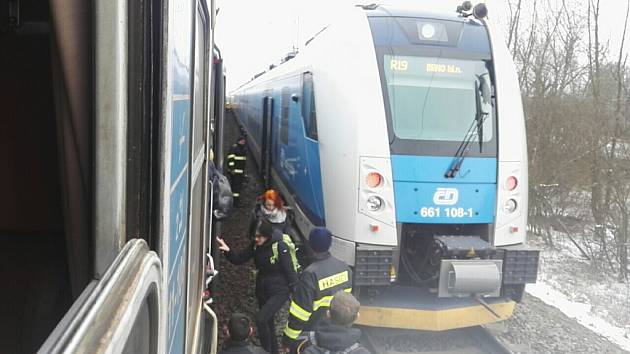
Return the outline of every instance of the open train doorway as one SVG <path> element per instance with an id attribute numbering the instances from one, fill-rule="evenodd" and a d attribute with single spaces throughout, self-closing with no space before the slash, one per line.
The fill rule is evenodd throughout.
<path id="1" fill-rule="evenodd" d="M 0 348 L 6 353 L 32 353 L 38 349 L 70 307 L 89 279 L 90 210 L 91 170 L 89 144 L 91 133 L 91 89 L 90 52 L 86 50 L 90 35 L 89 16 L 81 16 L 88 11 L 88 5 L 76 5 L 77 1 L 0 0 L 0 105 L 2 109 L 0 116 L 0 260 L 0 277 L 3 283 L 0 295 Z M 72 31 L 72 26 L 83 30 Z"/>

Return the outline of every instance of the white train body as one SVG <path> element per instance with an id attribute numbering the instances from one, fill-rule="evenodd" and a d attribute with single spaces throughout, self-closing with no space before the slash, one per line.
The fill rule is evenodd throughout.
<path id="1" fill-rule="evenodd" d="M 485 21 L 452 14 L 430 14 L 376 6 L 364 9 L 357 7 L 342 13 L 293 58 L 249 82 L 234 92 L 233 106 L 239 120 L 248 132 L 251 149 L 263 172 L 282 191 L 296 211 L 296 224 L 304 236 L 315 225 L 325 225 L 335 236 L 331 253 L 355 267 L 355 292 L 373 305 L 363 307 L 364 324 L 439 330 L 492 321 L 510 316 L 513 306 L 511 299 L 520 297 L 525 283 L 536 277 L 537 252 L 525 249 L 527 206 L 527 155 L 523 111 L 515 68 L 500 32 Z M 477 319 L 438 324 L 437 316 L 448 308 L 472 309 L 466 314 Z M 470 299 L 487 297 L 494 314 Z M 407 320 L 400 310 L 415 316 L 433 316 L 431 321 Z M 417 127 L 420 121 L 435 128 L 437 138 Z M 512 268 L 516 258 L 530 262 L 527 269 Z M 432 34 L 434 39 L 422 38 L 424 28 Z M 440 96 L 442 92 L 454 92 L 457 97 Z M 404 299 L 411 296 L 432 302 Z M 310 125 L 316 116 L 316 132 Z M 416 263 L 426 256 L 429 263 Z"/>

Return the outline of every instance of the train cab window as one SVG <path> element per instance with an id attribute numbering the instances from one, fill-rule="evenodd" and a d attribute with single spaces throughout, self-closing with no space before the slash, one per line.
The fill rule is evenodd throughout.
<path id="1" fill-rule="evenodd" d="M 306 136 L 314 140 L 318 140 L 317 129 L 316 112 L 315 105 L 315 101 L 313 81 L 312 73 L 308 72 L 303 74 L 302 103 L 302 116 L 304 121 L 304 125 Z"/>
<path id="2" fill-rule="evenodd" d="M 287 86 L 282 89 L 280 127 L 280 140 L 283 145 L 288 145 L 289 141 L 289 105 L 291 100 L 290 95 L 290 90 Z"/>

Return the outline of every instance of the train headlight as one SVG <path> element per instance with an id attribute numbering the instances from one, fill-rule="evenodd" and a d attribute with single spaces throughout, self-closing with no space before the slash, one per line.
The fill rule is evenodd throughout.
<path id="1" fill-rule="evenodd" d="M 383 203 L 383 201 L 380 197 L 376 196 L 370 196 L 367 200 L 366 205 L 367 209 L 371 211 L 377 211 L 382 208 Z"/>
<path id="2" fill-rule="evenodd" d="M 433 38 L 436 32 L 436 30 L 434 26 L 431 24 L 427 23 L 421 26 L 421 36 L 427 39 Z"/>
<path id="3" fill-rule="evenodd" d="M 517 204 L 516 200 L 512 199 L 508 199 L 504 204 L 503 208 L 504 212 L 508 213 L 509 214 L 513 213 L 517 208 L 518 204 Z"/>

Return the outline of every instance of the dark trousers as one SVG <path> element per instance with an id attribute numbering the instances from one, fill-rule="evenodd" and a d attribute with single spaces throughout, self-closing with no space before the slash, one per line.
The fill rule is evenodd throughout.
<path id="1" fill-rule="evenodd" d="M 278 293 L 263 301 L 259 298 L 259 304 L 261 307 L 257 314 L 255 319 L 262 348 L 272 354 L 277 354 L 279 349 L 277 339 L 275 333 L 275 315 L 289 298 L 289 293 Z"/>
<path id="2" fill-rule="evenodd" d="M 242 174 L 230 174 L 229 176 L 230 181 L 230 185 L 233 195 L 233 203 L 234 207 L 239 205 L 240 195 L 241 189 L 243 182 L 244 179 Z"/>

